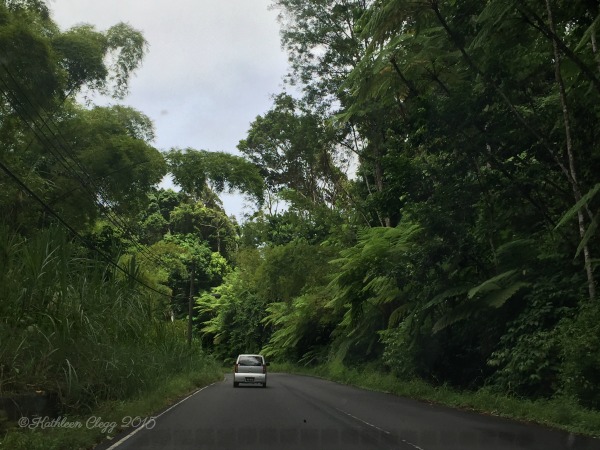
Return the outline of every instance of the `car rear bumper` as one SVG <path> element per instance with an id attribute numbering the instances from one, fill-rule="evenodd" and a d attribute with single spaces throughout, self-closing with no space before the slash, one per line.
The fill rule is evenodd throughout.
<path id="1" fill-rule="evenodd" d="M 241 383 L 265 383 L 268 375 L 260 373 L 234 373 L 234 382 Z"/>

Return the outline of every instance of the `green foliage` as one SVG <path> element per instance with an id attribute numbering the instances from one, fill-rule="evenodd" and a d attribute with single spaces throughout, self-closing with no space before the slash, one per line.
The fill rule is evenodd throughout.
<path id="1" fill-rule="evenodd" d="M 211 208 L 206 206 L 200 202 L 195 203 L 183 203 L 175 207 L 170 214 L 170 230 L 176 234 L 194 234 L 207 243 L 213 251 L 220 252 L 225 255 L 229 255 L 235 247 L 237 235 L 232 222 L 220 208 Z"/>
<path id="2" fill-rule="evenodd" d="M 80 25 L 62 33 L 51 19 L 47 5 L 40 1 L 11 1 L 0 4 L 0 51 L 3 55 L 0 70 L 0 84 L 4 93 L 0 102 L 0 158 L 5 166 L 80 232 L 91 226 L 94 220 L 109 207 L 121 213 L 135 215 L 142 208 L 148 189 L 161 180 L 166 171 L 164 157 L 148 143 L 154 138 L 151 122 L 146 116 L 130 108 L 119 106 L 110 107 L 82 108 L 68 97 L 85 91 L 90 94 L 97 92 L 121 97 L 126 93 L 129 80 L 143 57 L 146 44 L 141 33 L 124 24 L 116 25 L 103 34 L 90 25 Z M 39 206 L 22 194 L 12 181 L 1 180 L 5 193 L 0 200 L 0 204 L 12 226 L 26 234 L 41 226 L 36 221 Z"/>
<path id="3" fill-rule="evenodd" d="M 247 138 L 240 141 L 238 148 L 259 170 L 271 195 L 280 194 L 293 205 L 316 205 L 321 204 L 334 205 L 341 193 L 339 185 L 345 177 L 337 165 L 345 162 L 335 160 L 336 155 L 333 136 L 317 113 L 308 110 L 287 94 L 283 93 L 275 97 L 273 108 L 263 116 L 258 116 L 251 125 Z"/>
<path id="4" fill-rule="evenodd" d="M 340 258 L 332 261 L 336 267 L 331 284 L 333 290 L 332 305 L 338 310 L 345 311 L 345 318 L 341 325 L 345 328 L 344 334 L 351 340 L 358 338 L 366 339 L 373 343 L 377 336 L 377 332 L 386 327 L 390 319 L 397 321 L 399 315 L 406 311 L 406 305 L 410 302 L 411 282 L 413 267 L 408 255 L 417 243 L 420 227 L 411 223 L 404 223 L 395 228 L 368 228 L 359 233 L 357 244 L 353 247 L 340 251 Z"/>
<path id="5" fill-rule="evenodd" d="M 466 297 L 463 303 L 454 307 L 440 318 L 433 326 L 432 331 L 436 333 L 445 328 L 459 321 L 474 317 L 479 312 L 484 309 L 491 308 L 500 308 L 510 299 L 514 296 L 522 289 L 530 285 L 524 281 L 518 281 L 517 270 L 513 269 L 491 278 L 484 281 L 480 284 L 465 291 L 465 287 L 460 287 L 446 291 L 436 297 L 429 303 L 425 306 L 428 308 L 450 297 L 454 297 L 458 294 L 464 295 L 466 293 Z"/>
<path id="6" fill-rule="evenodd" d="M 584 304 L 577 313 L 575 317 L 565 319 L 560 328 L 561 336 L 559 343 L 561 357 L 564 361 L 560 375 L 564 388 L 565 393 L 574 397 L 582 404 L 596 410 L 600 408 L 600 358 L 598 351 L 600 344 L 600 309 L 597 304 Z"/>
<path id="7" fill-rule="evenodd" d="M 220 193 L 226 190 L 230 192 L 237 191 L 248 195 L 260 204 L 263 198 L 264 182 L 255 165 L 238 156 L 221 152 L 213 152 L 188 148 L 184 150 L 174 149 L 170 150 L 166 156 L 174 182 L 186 192 L 197 200 L 202 200 L 208 206 L 212 200 L 206 191 L 209 183 L 212 192 Z"/>
<path id="8" fill-rule="evenodd" d="M 256 268 L 256 284 L 259 295 L 270 302 L 289 302 L 306 291 L 310 287 L 323 285 L 328 272 L 326 266 L 331 253 L 331 249 L 321 248 L 301 240 L 296 240 L 284 245 L 274 246 L 265 248 L 262 256 L 260 265 Z"/>
<path id="9" fill-rule="evenodd" d="M 165 376 L 185 370 L 198 358 L 198 353 L 186 346 L 184 329 L 179 324 L 164 321 L 161 308 L 162 298 L 151 291 L 140 291 L 111 266 L 79 255 L 80 249 L 67 241 L 63 232 L 51 229 L 30 240 L 23 239 L 4 226 L 0 227 L 0 254 L 2 258 L 0 317 L 0 368 L 0 390 L 4 392 L 27 392 L 33 389 L 57 393 L 65 407 L 76 409 L 88 407 L 105 400 L 130 398 L 151 387 Z M 132 260 L 129 273 L 140 274 Z"/>
<path id="10" fill-rule="evenodd" d="M 330 293 L 325 290 L 319 291 L 308 292 L 293 299 L 291 303 L 282 302 L 272 303 L 266 308 L 267 316 L 261 321 L 274 330 L 267 345 L 263 347 L 262 352 L 275 360 L 282 361 L 296 361 L 302 364 L 311 365 L 325 362 L 329 352 L 328 347 L 330 335 L 339 319 L 328 304 Z"/>
<path id="11" fill-rule="evenodd" d="M 52 45 L 58 55 L 60 64 L 66 72 L 66 91 L 70 93 L 85 88 L 121 99 L 128 93 L 128 83 L 132 74 L 140 65 L 148 45 L 141 32 L 124 23 L 120 23 L 111 27 L 104 33 L 95 30 L 93 25 L 85 24 L 76 26 L 65 32 L 53 36 Z M 106 61 L 113 61 L 109 66 Z"/>
<path id="12" fill-rule="evenodd" d="M 557 229 L 562 226 L 568 221 L 573 218 L 580 209 L 585 208 L 589 208 L 588 204 L 600 190 L 600 183 L 598 183 L 587 193 L 564 215 L 554 229 Z M 597 229 L 600 212 L 598 212 L 592 220 L 582 239 L 577 248 L 575 257 L 579 256 L 581 251 L 591 240 Z"/>
<path id="13" fill-rule="evenodd" d="M 244 249 L 238 253 L 235 260 L 236 268 L 232 273 L 226 276 L 222 285 L 202 294 L 197 301 L 198 319 L 203 325 L 201 331 L 206 347 L 212 349 L 221 359 L 231 358 L 235 353 L 263 351 L 278 359 L 291 358 L 295 360 L 304 358 L 308 361 L 318 357 L 319 351 L 326 348 L 332 328 L 336 321 L 327 305 L 329 297 L 318 290 L 325 284 L 328 270 L 327 263 L 331 255 L 331 249 L 316 246 L 300 241 L 293 241 L 284 245 L 269 247 L 260 250 Z"/>
<path id="14" fill-rule="evenodd" d="M 121 22 L 108 29 L 106 33 L 106 40 L 108 49 L 111 53 L 112 65 L 112 73 L 110 80 L 114 86 L 115 97 L 122 98 L 128 93 L 128 81 L 132 73 L 139 67 L 147 49 L 148 45 L 141 32 L 134 29 L 128 24 Z"/>
<path id="15" fill-rule="evenodd" d="M 62 33 L 51 19 L 47 5 L 41 1 L 23 2 L 8 1 L 0 5 L 0 15 L 4 24 L 0 45 L 5 56 L 3 63 L 15 76 L 14 83 L 20 84 L 29 99 L 39 99 L 46 95 L 58 93 L 69 94 L 86 87 L 90 90 L 113 96 L 117 98 L 123 98 L 127 92 L 129 79 L 144 57 L 147 44 L 141 33 L 127 24 L 120 23 L 111 27 L 105 32 L 96 31 L 94 26 L 86 24 L 76 26 Z M 42 101 L 39 106 L 47 106 Z M 112 60 L 111 66 L 106 64 Z"/>
<path id="16" fill-rule="evenodd" d="M 138 229 L 142 240 L 150 244 L 146 252 L 138 247 L 129 247 L 128 252 L 138 256 L 145 275 L 152 282 L 168 286 L 173 295 L 171 304 L 165 306 L 165 315 L 187 316 L 192 270 L 194 274 L 193 295 L 221 284 L 231 269 L 231 260 L 237 239 L 237 232 L 231 219 L 226 216 L 220 207 L 209 207 L 200 202 L 193 202 L 188 194 L 166 190 L 156 190 L 149 194 L 149 207 L 140 216 Z"/>
<path id="17" fill-rule="evenodd" d="M 60 33 L 42 2 L 8 1 L 0 5 L 0 49 L 10 68 L 0 68 L 0 76 L 8 94 L 0 103 L 0 159 L 97 244 L 149 284 L 172 295 L 173 301 L 147 303 L 131 291 L 131 279 L 107 271 L 101 276 L 82 250 L 76 254 L 87 266 L 69 272 L 52 269 L 55 259 L 70 268 L 71 259 L 57 255 L 69 246 L 45 246 L 45 238 L 22 240 L 9 233 L 3 238 L 12 277 L 0 290 L 11 301 L 3 312 L 13 328 L 2 335 L 13 353 L 47 352 L 37 363 L 81 391 L 77 353 L 59 364 L 63 349 L 49 345 L 62 328 L 87 330 L 104 345 L 104 328 L 125 340 L 156 342 L 131 315 L 152 321 L 153 314 L 185 317 L 193 267 L 196 304 L 194 318 L 204 346 L 225 361 L 242 351 L 263 351 L 275 359 L 311 364 L 328 363 L 330 371 L 343 381 L 356 376 L 342 365 L 366 363 L 404 379 L 420 378 L 465 389 L 479 389 L 482 400 L 497 400 L 492 391 L 533 398 L 566 397 L 564 415 L 575 415 L 574 400 L 598 409 L 598 311 L 594 291 L 597 274 L 600 87 L 596 49 L 597 8 L 588 2 L 518 2 L 464 0 L 455 2 L 276 0 L 273 6 L 281 12 L 282 42 L 291 59 L 288 81 L 299 84 L 300 99 L 284 93 L 274 96 L 272 109 L 255 119 L 238 148 L 244 157 L 219 152 L 171 149 L 165 159 L 150 144 L 155 135 L 148 117 L 127 107 L 84 109 L 67 100 L 53 119 L 58 130 L 39 143 L 20 115 L 43 120 L 68 92 L 107 91 L 120 96 L 146 48 L 141 34 L 121 24 L 103 33 L 86 24 Z M 31 201 L 14 186 L 4 182 L 0 202 L 10 228 L 32 237 L 48 223 L 31 210 Z M 72 276 L 98 288 L 97 307 L 126 321 L 123 327 L 97 326 L 95 311 L 74 301 Z M 237 191 L 251 197 L 261 209 L 240 227 L 224 214 L 218 193 Z M 86 170 L 73 171 L 61 163 L 59 136 Z M 109 375 L 117 378 L 134 344 L 113 359 L 107 357 Z M 151 188 L 169 170 L 182 191 L 178 193 Z M 102 216 L 103 205 L 125 216 L 131 232 Z M 48 309 L 68 303 L 65 322 Z M 21 267 L 16 262 L 14 245 L 23 247 Z M 17 370 L 33 373 L 33 369 L 17 358 Z M 150 246 L 150 255 L 134 241 L 136 236 Z M 92 392 L 110 388 L 94 382 Z"/>
<path id="18" fill-rule="evenodd" d="M 151 249 L 160 259 L 162 263 L 160 268 L 153 268 L 162 271 L 167 271 L 168 283 L 173 289 L 174 306 L 178 314 L 187 314 L 187 309 L 191 272 L 194 268 L 196 289 L 208 289 L 219 284 L 229 269 L 229 265 L 219 253 L 213 252 L 202 238 L 195 234 L 167 234 L 163 240 L 153 245 Z"/>
<path id="19" fill-rule="evenodd" d="M 284 360 L 377 361 L 404 378 L 416 376 L 465 388 L 484 386 L 520 396 L 549 397 L 568 391 L 569 396 L 595 398 L 593 369 L 588 370 L 583 353 L 565 354 L 575 321 L 585 329 L 588 310 L 575 319 L 586 284 L 592 293 L 597 262 L 592 258 L 598 242 L 597 184 L 600 99 L 596 56 L 591 41 L 597 12 L 586 3 L 552 3 L 554 32 L 544 5 L 533 2 L 490 2 L 414 3 L 396 0 L 332 2 L 281 0 L 274 3 L 281 13 L 283 46 L 288 50 L 291 66 L 290 79 L 301 86 L 304 98 L 278 95 L 270 112 L 257 118 L 240 148 L 263 171 L 269 188 L 292 206 L 284 214 L 262 213 L 244 226 L 241 243 L 259 248 L 265 259 L 252 286 L 270 300 L 265 322 L 274 328 L 266 351 Z M 287 253 L 301 239 L 333 248 L 328 283 L 313 283 L 289 273 L 299 269 Z M 336 155 L 341 147 L 357 157 L 356 177 L 350 180 L 326 178 L 314 156 L 324 149 Z M 315 207 L 310 183 L 331 181 L 344 192 L 325 215 Z M 577 269 L 571 257 L 583 255 L 586 263 Z M 557 77 L 553 44 L 557 44 L 560 58 Z M 591 337 L 578 348 L 598 348 Z M 566 227 L 580 210 L 577 227 Z"/>
<path id="20" fill-rule="evenodd" d="M 89 84 L 99 89 L 108 75 L 108 68 L 105 66 L 104 59 L 107 49 L 107 43 L 106 36 L 96 31 L 92 25 L 79 25 L 55 37 L 52 42 L 54 48 L 61 57 L 63 65 L 67 73 L 67 88 L 69 91 L 73 89 L 78 88 L 87 80 Z"/>
<path id="21" fill-rule="evenodd" d="M 61 89 L 59 73 L 49 40 L 44 34 L 51 30 L 56 31 L 54 26 L 42 12 L 19 8 L 12 8 L 4 2 L 0 6 L 0 52 L 2 56 L 0 72 L 3 85 L 3 90 L 8 89 L 8 93 L 24 105 L 28 105 L 27 99 L 36 99 L 32 106 L 25 106 L 27 111 L 49 106 L 53 98 Z M 6 113 L 5 100 L 2 99 L 2 114 Z"/>
<path id="22" fill-rule="evenodd" d="M 29 145 L 23 148 L 17 143 L 12 152 L 7 150 L 2 155 L 9 168 L 76 229 L 82 231 L 91 226 L 96 218 L 116 213 L 132 218 L 147 205 L 147 192 L 161 180 L 166 172 L 166 164 L 161 154 L 145 140 L 153 138 L 153 126 L 146 116 L 132 109 L 118 106 L 85 109 L 68 103 L 58 124 L 43 133 L 46 137 L 39 140 L 29 130 L 23 137 L 30 140 Z M 33 200 L 22 196 L 16 186 L 10 185 L 7 180 L 2 183 L 8 186 L 6 194 L 0 200 L 10 213 L 6 216 L 17 227 L 30 224 L 40 208 Z M 34 229 L 38 224 L 31 224 Z"/>
<path id="23" fill-rule="evenodd" d="M 0 234 L 0 392 L 43 390 L 58 394 L 68 412 L 90 407 L 104 400 L 130 398 L 176 373 L 201 368 L 206 357 L 195 342 L 193 349 L 186 346 L 186 326 L 173 318 L 186 315 L 191 273 L 194 289 L 207 290 L 222 283 L 228 272 L 237 237 L 235 225 L 223 212 L 218 198 L 205 182 L 201 192 L 205 205 L 193 205 L 189 194 L 155 189 L 169 168 L 164 156 L 151 144 L 155 137 L 153 123 L 145 114 L 125 106 L 97 107 L 88 101 L 96 92 L 122 99 L 127 93 L 129 80 L 142 61 L 148 46 L 141 32 L 122 22 L 101 33 L 87 23 L 62 32 L 52 20 L 46 2 L 39 0 L 7 0 L 0 3 L 0 161 L 5 168 L 0 178 L 0 208 L 4 211 Z M 204 165 L 215 190 L 238 189 L 261 200 L 263 181 L 251 163 L 231 155 L 220 154 L 204 157 Z M 80 236 L 87 246 L 78 246 L 57 230 L 51 209 Z M 29 196 L 13 179 L 19 178 L 34 194 Z M 48 205 L 41 215 L 34 197 Z M 82 98 L 89 102 L 84 107 L 76 102 Z"/>
<path id="24" fill-rule="evenodd" d="M 498 369 L 493 376 L 494 384 L 505 392 L 536 397 L 547 397 L 560 389 L 559 373 L 563 362 L 559 351 L 563 340 L 559 330 L 560 321 L 573 317 L 573 309 L 577 302 L 577 295 L 571 291 L 571 280 L 562 276 L 559 262 L 549 258 L 544 260 L 546 268 L 555 268 L 555 274 L 551 277 L 541 274 L 536 277 L 537 281 L 521 301 L 523 305 L 515 319 L 508 322 L 506 331 L 498 343 L 498 347 L 490 356 L 487 364 Z"/>
<path id="25" fill-rule="evenodd" d="M 214 359 L 199 351 L 190 355 L 190 363 L 184 372 L 180 374 L 169 374 L 154 383 L 138 397 L 127 399 L 111 400 L 104 402 L 90 410 L 83 411 L 79 414 L 69 414 L 69 420 L 84 423 L 91 417 L 101 417 L 105 423 L 115 423 L 120 424 L 125 417 L 150 417 L 155 415 L 194 390 L 222 379 L 222 368 L 216 363 Z M 71 429 L 60 427 L 42 430 L 33 430 L 17 428 L 10 428 L 0 440 L 0 446 L 14 450 L 67 450 L 75 448 L 90 448 L 114 437 L 123 430 L 118 426 L 111 432 L 101 428 L 91 429 L 84 427 L 80 429 Z"/>
<path id="26" fill-rule="evenodd" d="M 176 192 L 170 189 L 154 189 L 148 193 L 148 203 L 144 211 L 142 211 L 138 220 L 140 239 L 144 244 L 151 245 L 156 243 L 161 240 L 169 231 L 173 231 L 170 222 L 172 211 L 181 204 L 188 203 L 188 197 L 182 192 Z"/>
<path id="27" fill-rule="evenodd" d="M 340 86 L 344 78 L 362 55 L 364 44 L 356 32 L 362 15 L 375 2 L 358 0 L 346 1 L 337 0 L 328 2 L 313 0 L 308 1 L 296 0 L 276 0 L 273 5 L 281 11 L 282 29 L 282 45 L 287 50 L 292 70 L 289 77 L 292 84 L 298 84 L 303 88 L 310 103 L 328 105 L 334 102 L 340 95 Z"/>
<path id="28" fill-rule="evenodd" d="M 209 292 L 202 293 L 196 301 L 196 309 L 198 313 L 198 320 L 202 325 L 201 329 L 202 339 L 206 347 L 211 349 L 214 355 L 219 359 L 227 361 L 241 353 L 251 353 L 259 352 L 265 341 L 265 328 L 261 323 L 265 313 L 265 301 L 248 289 L 239 273 L 235 271 L 225 277 L 223 284 Z"/>
<path id="29" fill-rule="evenodd" d="M 144 207 L 147 200 L 147 192 L 160 181 L 166 172 L 166 164 L 160 152 L 148 143 L 154 138 L 153 125 L 147 116 L 131 108 L 119 106 L 97 107 L 90 110 L 80 111 L 80 115 L 71 122 L 68 129 L 74 131 L 73 138 L 78 140 L 73 143 L 73 148 L 79 148 L 79 160 L 84 167 L 88 167 L 97 187 L 115 210 L 121 213 L 134 214 Z"/>
<path id="30" fill-rule="evenodd" d="M 396 327 L 380 331 L 381 341 L 384 346 L 384 350 L 381 359 L 383 364 L 396 376 L 402 379 L 410 380 L 422 373 L 423 368 L 418 365 L 427 360 L 419 351 L 420 347 L 415 345 L 414 338 L 410 332 L 409 322 L 405 321 Z"/>

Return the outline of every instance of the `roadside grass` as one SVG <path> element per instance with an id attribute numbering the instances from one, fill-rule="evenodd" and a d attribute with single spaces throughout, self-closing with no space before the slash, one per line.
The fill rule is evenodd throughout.
<path id="1" fill-rule="evenodd" d="M 168 289 L 145 274 L 133 258 L 123 256 L 123 273 L 104 261 L 91 256 L 60 229 L 51 228 L 26 239 L 0 222 L 0 365 L 0 395 L 7 399 L 39 395 L 47 401 L 47 408 L 33 408 L 14 402 L 28 416 L 60 415 L 64 422 L 55 423 L 52 416 L 42 423 L 31 421 L 31 428 L 21 428 L 7 419 L 17 413 L 0 407 L 0 449 L 68 449 L 89 448 L 99 439 L 105 438 L 110 428 L 103 431 L 87 422 L 92 417 L 109 424 L 116 422 L 115 429 L 127 416 L 143 418 L 154 413 L 181 395 L 221 377 L 220 367 L 202 350 L 198 341 L 191 348 L 187 344 L 187 322 L 166 320 Z M 146 280 L 155 290 L 140 289 L 133 278 Z M 82 424 L 78 429 L 67 429 L 66 424 Z"/>
<path id="2" fill-rule="evenodd" d="M 60 450 L 89 449 L 107 440 L 116 441 L 120 432 L 128 428 L 128 424 L 146 423 L 148 427 L 152 426 L 153 417 L 170 405 L 201 387 L 222 379 L 223 373 L 219 365 L 211 360 L 200 361 L 195 368 L 190 368 L 187 372 L 171 377 L 166 381 L 132 399 L 124 401 L 107 401 L 85 414 L 73 415 L 63 415 L 58 419 L 63 420 L 62 425 L 50 426 L 44 430 L 42 425 L 29 429 L 16 426 L 10 429 L 0 442 L 0 449 L 13 450 Z M 79 423 L 81 427 L 71 429 L 67 427 L 68 423 L 72 424 Z"/>
<path id="3" fill-rule="evenodd" d="M 400 396 L 494 416 L 534 423 L 588 436 L 600 437 L 600 411 L 590 410 L 582 407 L 572 399 L 561 397 L 545 400 L 532 400 L 507 396 L 494 392 L 488 388 L 483 388 L 477 391 L 458 391 L 447 386 L 433 386 L 421 380 L 402 380 L 389 373 L 383 373 L 373 368 L 367 367 L 356 369 L 348 368 L 339 363 L 334 363 L 312 367 L 299 366 L 287 363 L 271 363 L 270 370 L 274 372 L 283 372 L 320 377 L 329 380 L 370 390 L 389 393 Z"/>

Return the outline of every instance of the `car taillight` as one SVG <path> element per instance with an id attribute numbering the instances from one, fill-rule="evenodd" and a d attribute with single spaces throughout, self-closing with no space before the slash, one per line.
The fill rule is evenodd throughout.
<path id="1" fill-rule="evenodd" d="M 237 373 L 238 373 L 238 369 L 239 365 L 237 364 L 235 364 L 234 367 L 234 372 Z"/>
<path id="2" fill-rule="evenodd" d="M 264 363 L 262 366 L 262 370 L 263 374 L 266 374 L 267 372 L 267 367 Z"/>

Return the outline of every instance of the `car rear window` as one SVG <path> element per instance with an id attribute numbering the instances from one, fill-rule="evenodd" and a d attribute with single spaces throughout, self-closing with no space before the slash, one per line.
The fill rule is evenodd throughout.
<path id="1" fill-rule="evenodd" d="M 263 362 L 261 357 L 257 356 L 241 356 L 239 359 L 238 364 L 242 366 L 262 366 Z"/>

